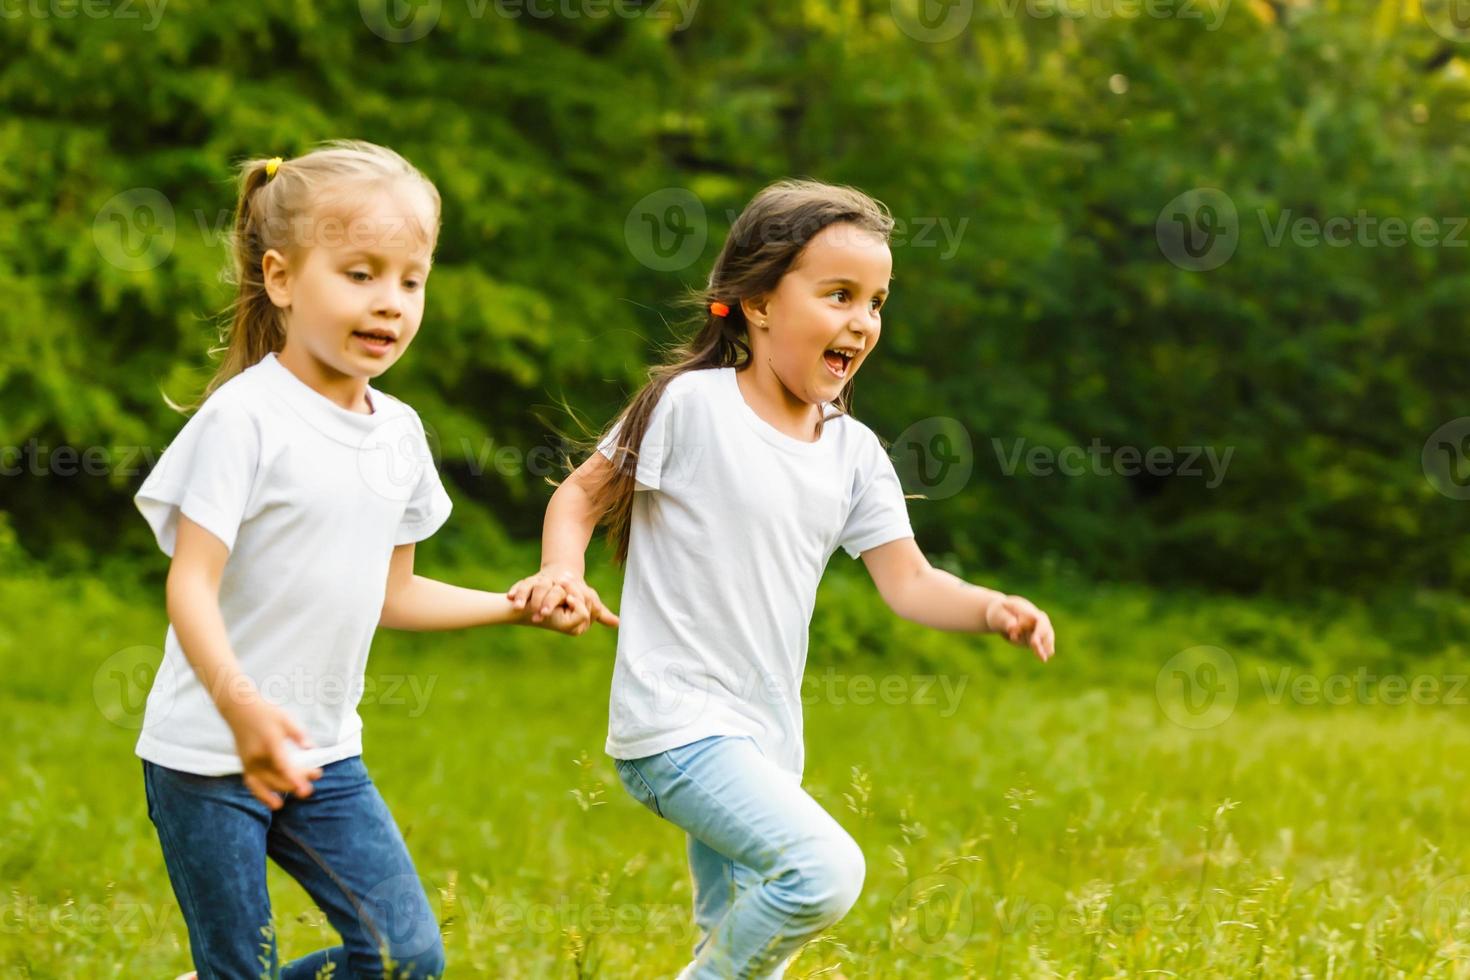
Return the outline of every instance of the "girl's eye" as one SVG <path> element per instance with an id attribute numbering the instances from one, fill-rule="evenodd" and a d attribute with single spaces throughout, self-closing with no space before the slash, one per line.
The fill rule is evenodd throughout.
<path id="1" fill-rule="evenodd" d="M 347 273 L 348 277 L 355 282 L 367 282 L 371 277 L 369 273 L 358 270 L 352 270 Z"/>
<path id="2" fill-rule="evenodd" d="M 407 280 L 404 284 L 407 289 L 412 290 L 418 289 L 422 284 L 417 280 Z"/>
<path id="3" fill-rule="evenodd" d="M 838 289 L 829 294 L 830 296 L 839 297 L 841 302 L 846 302 L 849 294 L 847 290 L 843 289 Z"/>
<path id="4" fill-rule="evenodd" d="M 875 297 L 870 304 L 875 311 L 881 309 L 883 305 L 883 300 Z"/>

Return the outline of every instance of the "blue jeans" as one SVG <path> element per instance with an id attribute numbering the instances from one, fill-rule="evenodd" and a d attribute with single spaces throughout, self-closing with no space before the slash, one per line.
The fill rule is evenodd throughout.
<path id="1" fill-rule="evenodd" d="M 241 776 L 199 776 L 143 762 L 148 811 L 158 833 L 170 879 L 187 926 L 194 966 L 201 980 L 249 980 L 260 977 L 308 980 L 330 963 L 334 978 L 424 978 L 443 974 L 444 956 L 438 927 L 396 824 L 358 756 L 330 763 L 307 799 L 286 796 L 284 806 L 273 813 L 244 787 Z M 266 877 L 267 855 L 304 887 L 343 939 L 343 944 L 279 966 Z"/>
<path id="2" fill-rule="evenodd" d="M 683 980 L 779 978 L 803 944 L 843 917 L 859 896 L 865 873 L 863 854 L 852 838 L 801 786 L 797 777 L 768 761 L 750 738 L 715 736 L 644 758 L 614 761 L 621 780 L 634 799 L 687 832 L 694 889 L 694 914 L 700 933 L 693 960 L 678 976 Z"/>

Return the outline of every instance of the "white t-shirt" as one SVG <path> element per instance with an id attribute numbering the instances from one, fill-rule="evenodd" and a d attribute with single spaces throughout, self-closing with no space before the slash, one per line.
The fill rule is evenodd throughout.
<path id="1" fill-rule="evenodd" d="M 755 414 L 738 388 L 735 368 L 694 370 L 672 379 L 655 408 L 639 452 L 612 691 L 607 752 L 615 758 L 639 758 L 714 735 L 750 735 L 766 756 L 799 778 L 803 767 L 801 681 L 807 656 L 809 627 L 819 580 L 838 546 L 855 558 L 868 549 L 912 535 L 901 486 L 891 462 L 872 430 L 847 415 L 827 420 L 819 441 L 805 442 L 781 432 Z M 617 429 L 598 448 L 611 459 Z"/>
<path id="2" fill-rule="evenodd" d="M 238 663 L 266 700 L 283 708 L 308 732 L 316 748 L 293 753 L 304 766 L 319 766 L 361 753 L 361 721 L 358 712 L 370 644 L 381 613 L 393 547 L 427 538 L 446 521 L 452 506 L 433 464 L 422 424 L 410 406 L 369 386 L 370 415 L 347 411 L 308 386 L 270 354 L 217 389 L 184 426 L 137 492 L 135 501 L 165 554 L 173 556 L 180 512 L 228 545 L 218 604 Z M 230 728 L 186 659 L 172 624 L 167 632 L 163 659 L 147 700 L 137 755 L 159 765 L 200 775 L 224 775 L 243 771 Z"/>

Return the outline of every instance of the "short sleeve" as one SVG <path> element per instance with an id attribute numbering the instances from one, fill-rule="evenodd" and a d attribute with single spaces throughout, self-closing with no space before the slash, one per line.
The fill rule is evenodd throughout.
<path id="1" fill-rule="evenodd" d="M 416 413 L 411 412 L 416 457 L 421 463 L 416 481 L 395 536 L 395 546 L 423 541 L 442 527 L 452 511 L 452 503 L 437 471 L 422 424 Z"/>
<path id="2" fill-rule="evenodd" d="M 858 476 L 859 485 L 837 544 L 857 559 L 863 552 L 895 540 L 914 536 L 901 484 L 891 460 L 883 450 L 876 437 L 869 434 L 870 446 Z"/>
<path id="3" fill-rule="evenodd" d="M 260 435 L 254 420 L 241 408 L 213 397 L 183 427 L 135 494 L 134 503 L 151 528 L 162 551 L 172 558 L 175 547 L 180 513 L 188 517 L 233 550 L 238 529 L 245 518 L 261 456 Z"/>
<path id="4" fill-rule="evenodd" d="M 637 451 L 637 466 L 635 474 L 636 489 L 658 490 L 674 453 L 675 424 L 674 419 L 677 396 L 666 388 L 652 412 L 641 444 Z M 617 439 L 621 430 L 622 420 L 618 420 L 599 444 L 598 449 L 608 460 L 613 461 Z"/>

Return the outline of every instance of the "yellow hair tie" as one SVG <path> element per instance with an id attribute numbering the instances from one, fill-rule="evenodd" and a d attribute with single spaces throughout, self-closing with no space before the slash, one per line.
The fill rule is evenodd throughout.
<path id="1" fill-rule="evenodd" d="M 273 179 L 284 160 L 280 157 L 274 157 L 267 161 L 266 166 L 267 180 Z"/>

